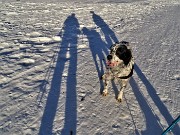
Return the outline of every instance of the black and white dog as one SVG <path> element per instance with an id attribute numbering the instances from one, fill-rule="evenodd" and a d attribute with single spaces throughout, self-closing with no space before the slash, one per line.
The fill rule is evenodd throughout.
<path id="1" fill-rule="evenodd" d="M 132 53 L 130 48 L 129 47 L 129 42 L 123 41 L 121 41 L 121 42 L 113 44 L 110 49 L 110 53 L 107 57 L 107 70 L 104 75 L 103 75 L 101 79 L 102 79 L 104 84 L 104 88 L 102 92 L 102 95 L 105 96 L 108 94 L 108 85 L 111 80 L 116 79 L 117 79 L 121 86 L 120 90 L 117 97 L 117 101 L 120 102 L 122 101 L 123 93 L 123 92 L 126 87 L 129 80 L 133 73 L 134 65 L 134 58 L 132 57 Z"/>

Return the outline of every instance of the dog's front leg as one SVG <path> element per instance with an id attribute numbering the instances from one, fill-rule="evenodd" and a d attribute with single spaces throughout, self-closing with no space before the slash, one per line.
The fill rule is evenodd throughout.
<path id="1" fill-rule="evenodd" d="M 119 79 L 119 82 L 121 86 L 121 88 L 118 95 L 117 100 L 118 102 L 122 102 L 124 89 L 126 88 L 127 84 L 129 79 L 122 79 L 124 80 Z"/>
<path id="2" fill-rule="evenodd" d="M 112 76 L 111 72 L 106 72 L 102 77 L 102 79 L 104 84 L 104 88 L 102 92 L 103 97 L 104 96 L 107 96 L 108 94 L 108 89 L 109 83 L 112 78 Z"/>
<path id="3" fill-rule="evenodd" d="M 125 87 L 124 85 L 120 90 L 118 95 L 117 100 L 118 102 L 122 102 L 123 94 Z"/>

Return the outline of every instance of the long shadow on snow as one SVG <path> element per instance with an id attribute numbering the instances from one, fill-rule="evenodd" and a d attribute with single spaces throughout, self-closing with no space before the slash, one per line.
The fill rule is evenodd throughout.
<path id="1" fill-rule="evenodd" d="M 157 116 L 152 116 L 155 114 L 149 113 L 153 111 L 152 110 L 151 108 L 148 108 L 148 104 L 145 104 L 146 102 L 136 83 L 133 78 L 130 81 L 130 83 L 139 103 L 141 107 L 144 112 L 146 119 L 147 130 L 143 133 L 151 135 L 151 131 L 157 130 L 157 134 L 158 132 L 162 133 L 162 129 L 159 126 L 155 119 L 159 119 L 155 117 Z M 162 115 L 167 122 L 169 126 L 173 121 L 174 120 L 173 118 L 166 107 L 161 100 L 157 94 L 155 89 L 142 72 L 140 68 L 135 64 L 135 66 L 134 68 L 137 74 L 141 80 L 144 84 L 147 90 L 147 91 L 157 107 Z M 180 129 L 178 125 L 176 125 L 172 130 L 172 131 L 174 134 L 175 135 L 180 134 Z M 161 130 L 158 131 L 158 129 L 159 129 Z M 154 130 L 153 128 L 154 126 Z"/>
<path id="2" fill-rule="evenodd" d="M 45 108 L 44 113 L 42 117 L 39 135 L 50 135 L 52 134 L 53 126 L 53 122 L 56 115 L 57 108 L 58 106 L 58 102 L 60 95 L 61 86 L 61 82 L 63 78 L 63 70 L 64 72 L 66 62 L 68 62 L 69 63 L 67 80 L 66 87 L 66 92 L 65 113 L 65 118 L 64 127 L 61 134 L 65 135 L 66 134 L 71 134 L 75 135 L 76 133 L 77 119 L 77 112 L 76 85 L 76 81 L 77 61 L 77 41 L 78 37 L 77 36 L 79 33 L 79 24 L 77 19 L 74 14 L 72 14 L 65 20 L 64 25 L 64 32 L 62 36 L 62 42 L 60 48 L 60 50 L 58 54 L 57 61 L 52 80 L 51 85 L 51 86 L 47 99 Z M 69 57 L 71 58 L 67 58 L 67 55 L 71 56 Z"/>

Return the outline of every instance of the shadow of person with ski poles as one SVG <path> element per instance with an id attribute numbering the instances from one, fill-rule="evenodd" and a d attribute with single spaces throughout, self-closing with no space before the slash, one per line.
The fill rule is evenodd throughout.
<path id="1" fill-rule="evenodd" d="M 63 27 L 63 31 L 58 34 L 62 37 L 62 41 L 60 44 L 59 51 L 57 55 L 56 65 L 54 71 L 49 92 L 47 98 L 46 104 L 42 118 L 39 133 L 39 135 L 52 135 L 53 133 L 53 123 L 55 119 L 58 108 L 59 99 L 61 94 L 62 85 L 62 81 L 66 80 L 66 93 L 65 112 L 64 127 L 62 131 L 58 131 L 58 133 L 63 132 L 60 134 L 68 134 L 73 133 L 73 135 L 76 135 L 77 119 L 77 99 L 76 88 L 77 80 L 76 82 L 77 61 L 77 50 L 78 34 L 80 33 L 79 28 L 79 24 L 77 19 L 74 13 L 67 17 L 67 18 L 64 23 Z M 66 69 L 67 68 L 67 76 L 62 75 Z M 69 62 L 68 67 L 67 65 Z M 63 104 L 65 103 L 60 103 Z"/>

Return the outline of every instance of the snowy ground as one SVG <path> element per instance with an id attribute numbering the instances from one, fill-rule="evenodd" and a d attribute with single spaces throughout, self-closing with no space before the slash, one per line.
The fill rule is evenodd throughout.
<path id="1" fill-rule="evenodd" d="M 48 1 L 22 0 L 18 2 L 14 0 L 0 0 L 0 111 L 0 135 L 7 135 L 92 135 L 160 135 L 180 113 L 180 58 L 180 0 L 118 0 L 96 0 L 98 1 L 88 0 L 85 2 L 82 0 L 69 1 L 63 0 L 60 2 L 57 0 Z M 134 74 L 127 89 L 122 103 L 118 103 L 115 99 L 119 86 L 112 82 L 109 95 L 105 97 L 100 96 L 101 83 L 98 78 L 105 70 L 105 60 L 110 45 L 114 42 L 124 40 L 131 42 L 134 57 L 136 61 Z M 169 134 L 176 135 L 180 135 L 180 124 L 177 124 Z"/>

